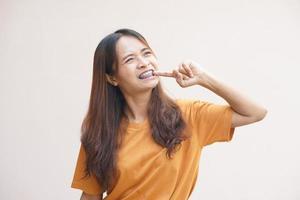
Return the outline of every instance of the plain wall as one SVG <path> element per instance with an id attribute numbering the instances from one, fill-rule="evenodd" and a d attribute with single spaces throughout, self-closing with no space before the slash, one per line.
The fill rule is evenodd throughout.
<path id="1" fill-rule="evenodd" d="M 70 188 L 80 145 L 80 126 L 87 109 L 91 86 L 93 55 L 100 40 L 108 34 L 120 28 L 133 28 L 144 35 L 158 56 L 161 69 L 170 70 L 176 67 L 183 59 L 193 59 L 218 78 L 268 109 L 268 115 L 263 121 L 242 127 L 237 127 L 232 141 L 228 143 L 216 143 L 205 148 L 202 153 L 197 184 L 190 199 L 223 200 L 247 200 L 258 199 L 265 200 L 300 199 L 300 164 L 299 107 L 300 21 L 300 2 L 296 0 L 270 0 L 240 1 L 236 0 L 186 1 L 112 1 L 77 1 L 55 0 L 41 1 L 35 0 L 0 0 L 0 132 L 1 136 L 0 145 L 1 168 L 0 175 L 0 199 L 10 200 L 19 199 L 33 200 L 42 199 L 79 199 L 81 191 Z M 183 89 L 171 78 L 161 78 L 166 90 L 175 97 L 200 99 L 222 104 L 224 100 L 205 88 L 198 86 Z"/>

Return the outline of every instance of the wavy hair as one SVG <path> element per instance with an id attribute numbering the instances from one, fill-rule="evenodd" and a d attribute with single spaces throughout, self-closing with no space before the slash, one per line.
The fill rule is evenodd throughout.
<path id="1" fill-rule="evenodd" d="M 103 191 L 107 190 L 117 176 L 117 156 L 118 150 L 122 143 L 122 138 L 128 124 L 128 119 L 124 112 L 126 101 L 121 91 L 118 86 L 114 86 L 107 82 L 105 74 L 113 75 L 117 73 L 118 67 L 116 48 L 117 41 L 123 36 L 130 36 L 134 37 L 150 48 L 145 38 L 139 33 L 130 29 L 120 29 L 102 39 L 96 49 L 94 55 L 92 84 L 89 105 L 87 113 L 81 125 L 81 141 L 86 153 L 86 160 L 85 177 L 94 174 Z M 160 83 L 159 83 L 152 91 L 149 104 L 147 110 L 147 116 L 150 124 L 152 137 L 156 143 L 167 149 L 166 156 L 171 159 L 173 154 L 181 146 L 181 142 L 189 137 L 183 134 L 186 124 L 182 117 L 180 107 L 164 92 Z"/>

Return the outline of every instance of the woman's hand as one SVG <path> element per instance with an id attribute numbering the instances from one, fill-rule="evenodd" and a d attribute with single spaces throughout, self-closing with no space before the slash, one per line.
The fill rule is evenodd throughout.
<path id="1" fill-rule="evenodd" d="M 207 72 L 202 68 L 201 69 L 200 65 L 191 60 L 185 60 L 179 64 L 177 69 L 175 69 L 171 72 L 167 72 L 155 71 L 154 70 L 153 75 L 160 76 L 171 77 L 175 78 L 178 84 L 182 87 L 187 87 L 195 85 L 200 85 L 204 86 L 206 82 L 206 76 Z"/>

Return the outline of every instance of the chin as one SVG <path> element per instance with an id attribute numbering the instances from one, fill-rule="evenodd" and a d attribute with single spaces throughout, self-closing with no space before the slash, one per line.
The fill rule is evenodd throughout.
<path id="1" fill-rule="evenodd" d="M 145 83 L 145 86 L 142 88 L 146 90 L 151 90 L 155 88 L 155 86 L 156 88 L 159 83 L 159 80 L 154 80 L 156 81 L 153 80 L 153 82 L 152 80 L 150 84 L 150 81 L 148 84 L 147 82 L 147 87 Z M 140 86 L 142 87 L 142 83 Z"/>
<path id="2" fill-rule="evenodd" d="M 159 78 L 157 79 L 155 81 L 154 80 L 152 85 L 154 86 L 151 88 L 155 88 L 159 83 Z"/>

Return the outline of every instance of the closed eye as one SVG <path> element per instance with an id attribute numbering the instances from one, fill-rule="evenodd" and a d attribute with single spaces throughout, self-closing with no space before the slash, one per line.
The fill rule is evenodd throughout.
<path id="1" fill-rule="evenodd" d="M 126 63 L 133 59 L 134 58 L 131 58 L 127 59 L 125 63 Z"/>
<path id="2" fill-rule="evenodd" d="M 147 55 L 152 54 L 150 53 L 152 52 L 148 51 L 144 53 L 146 54 L 144 55 Z"/>
<path id="3" fill-rule="evenodd" d="M 151 51 L 147 51 L 143 54 L 146 55 L 151 55 L 153 53 Z M 127 63 L 133 59 L 134 58 L 130 58 L 126 60 L 125 63 Z"/>

